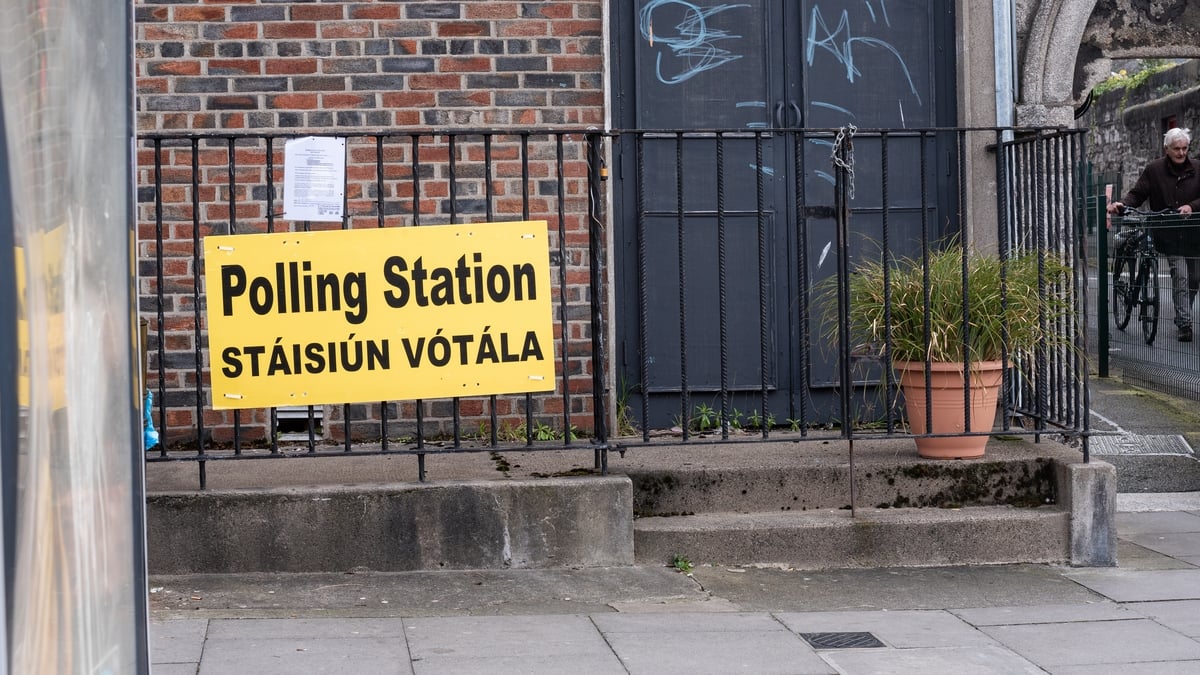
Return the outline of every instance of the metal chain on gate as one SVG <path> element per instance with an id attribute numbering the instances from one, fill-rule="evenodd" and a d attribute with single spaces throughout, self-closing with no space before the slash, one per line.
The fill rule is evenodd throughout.
<path id="1" fill-rule="evenodd" d="M 833 143 L 831 158 L 834 165 L 845 170 L 849 180 L 848 195 L 852 201 L 855 196 L 854 167 L 854 157 L 852 139 L 857 130 L 856 125 L 850 124 L 846 126 L 840 127 Z M 846 143 L 847 153 L 847 160 L 842 160 L 839 156 L 839 151 L 844 143 Z"/>

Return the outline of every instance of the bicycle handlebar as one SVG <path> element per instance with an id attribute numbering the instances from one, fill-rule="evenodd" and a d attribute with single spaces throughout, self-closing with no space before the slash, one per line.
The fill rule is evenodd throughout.
<path id="1" fill-rule="evenodd" d="M 1123 216 L 1142 216 L 1140 217 L 1155 216 L 1180 215 L 1179 209 L 1169 208 L 1155 211 L 1147 209 L 1126 206 L 1122 204 L 1116 215 Z"/>

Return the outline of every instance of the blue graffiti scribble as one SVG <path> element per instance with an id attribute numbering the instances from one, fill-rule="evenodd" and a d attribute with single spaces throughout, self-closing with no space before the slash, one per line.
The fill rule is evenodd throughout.
<path id="1" fill-rule="evenodd" d="M 739 109 L 746 108 L 761 108 L 765 109 L 767 106 L 767 101 L 740 101 L 735 103 L 735 108 Z M 745 128 L 768 128 L 768 124 L 766 122 L 752 121 L 745 124 Z"/>
<path id="2" fill-rule="evenodd" d="M 753 171 L 761 171 L 764 175 L 773 177 L 775 174 L 775 170 L 773 167 L 765 166 L 761 166 L 751 163 L 747 166 Z"/>
<path id="3" fill-rule="evenodd" d="M 856 119 L 857 116 L 851 111 L 841 106 L 826 102 L 820 101 L 811 101 L 809 106 L 816 107 L 820 107 L 844 114 L 852 119 Z"/>
<path id="4" fill-rule="evenodd" d="M 831 32 L 818 6 L 814 6 L 811 17 L 811 21 L 806 50 L 806 60 L 809 67 L 813 64 L 815 48 L 819 47 L 831 53 L 845 68 L 847 80 L 852 82 L 863 73 L 855 66 L 854 47 L 861 45 L 879 48 L 885 50 L 893 55 L 918 103 L 921 104 L 921 98 L 915 87 L 908 68 L 899 52 L 889 43 L 881 39 L 870 37 L 853 37 L 850 30 L 849 10 L 842 10 L 836 29 Z"/>
<path id="5" fill-rule="evenodd" d="M 886 5 L 886 0 L 879 0 L 879 5 L 885 25 L 890 26 L 890 18 L 888 15 Z M 872 23 L 878 23 L 878 18 L 874 8 L 870 0 L 867 0 L 865 3 L 868 11 L 871 16 Z"/>
<path id="6" fill-rule="evenodd" d="M 641 36 L 652 45 L 659 42 L 668 46 L 675 58 L 687 64 L 678 74 L 667 76 L 663 74 L 663 53 L 658 53 L 656 63 L 656 74 L 660 82 L 667 84 L 677 84 L 706 71 L 743 57 L 717 46 L 718 41 L 741 38 L 723 30 L 713 29 L 708 26 L 707 19 L 713 15 L 732 9 L 750 6 L 745 4 L 718 5 L 704 9 L 684 0 L 652 0 L 641 10 L 640 23 Z M 657 8 L 673 4 L 684 7 L 684 18 L 674 26 L 675 35 L 656 33 L 653 27 L 653 14 Z"/>

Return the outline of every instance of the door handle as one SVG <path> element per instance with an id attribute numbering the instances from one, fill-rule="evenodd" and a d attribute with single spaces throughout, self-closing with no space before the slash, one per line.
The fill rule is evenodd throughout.
<path id="1" fill-rule="evenodd" d="M 774 128 L 782 128 L 784 124 L 783 114 L 784 110 L 784 103 L 781 101 L 776 104 L 774 112 Z"/>
<path id="2" fill-rule="evenodd" d="M 798 128 L 803 126 L 803 115 L 801 109 L 794 100 L 787 102 L 795 115 L 795 122 L 794 126 Z"/>

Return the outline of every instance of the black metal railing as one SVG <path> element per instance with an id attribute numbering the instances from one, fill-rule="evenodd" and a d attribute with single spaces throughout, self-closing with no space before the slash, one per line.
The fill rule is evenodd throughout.
<path id="1" fill-rule="evenodd" d="M 887 358 L 866 357 L 834 329 L 846 319 L 847 303 L 830 305 L 829 288 L 843 288 L 858 261 L 922 256 L 947 244 L 989 250 L 1006 259 L 1028 251 L 1047 260 L 1087 258 L 1075 235 L 1083 134 L 1066 130 L 960 129 L 862 130 L 852 128 L 823 130 L 777 129 L 692 131 L 450 131 L 348 135 L 344 228 L 420 226 L 479 221 L 545 219 L 551 224 L 550 256 L 555 288 L 557 382 L 554 393 L 335 405 L 286 411 L 294 441 L 281 432 L 279 409 L 226 412 L 210 408 L 201 246 L 204 235 L 316 229 L 316 223 L 285 223 L 279 218 L 283 135 L 143 135 L 139 140 L 140 311 L 148 320 L 149 383 L 161 444 L 147 453 L 147 461 L 198 461 L 202 488 L 205 462 L 220 459 L 377 454 L 415 454 L 423 481 L 427 454 L 505 449 L 588 449 L 603 472 L 609 450 L 658 444 L 907 434 Z M 1053 343 L 1007 355 L 1002 427 L 991 433 L 1082 436 L 1086 458 L 1087 389 L 1082 322 L 1087 290 L 1080 264 L 1065 282 L 1046 279 L 1044 290 L 1070 303 L 1071 313 L 1047 327 Z"/>
<path id="2" fill-rule="evenodd" d="M 424 481 L 426 455 L 510 447 L 593 449 L 598 470 L 606 464 L 605 399 L 599 394 L 604 369 L 589 364 L 603 355 L 603 333 L 592 328 L 599 324 L 601 259 L 599 136 L 571 131 L 462 132 L 344 135 L 348 143 L 343 229 L 510 220 L 547 220 L 550 226 L 557 364 L 554 394 L 521 394 L 425 401 L 358 403 L 294 410 L 213 411 L 207 381 L 211 358 L 206 349 L 202 241 L 206 235 L 312 230 L 329 224 L 282 221 L 282 155 L 287 137 L 255 134 L 193 135 L 150 135 L 139 138 L 140 309 L 150 322 L 146 347 L 155 423 L 162 443 L 146 454 L 149 461 L 198 461 L 203 488 L 208 460 L 332 455 L 415 454 Z"/>
<path id="3" fill-rule="evenodd" d="M 1080 187 L 1076 168 L 1083 153 L 1083 135 L 1076 131 L 987 129 L 847 130 L 786 130 L 644 133 L 625 140 L 627 173 L 635 178 L 615 219 L 633 245 L 624 248 L 628 292 L 617 292 L 616 315 L 634 325 L 618 353 L 625 432 L 613 441 L 621 446 L 826 438 L 829 426 L 841 437 L 870 433 L 899 434 L 905 429 L 888 358 L 864 355 L 859 345 L 843 344 L 848 299 L 821 291 L 842 287 L 861 261 L 924 258 L 932 250 L 948 246 L 989 250 L 1005 260 L 1026 254 L 1069 263 L 1082 255 L 1074 229 Z M 1031 351 L 1007 353 L 1002 432 L 1033 435 L 1061 431 L 1074 436 L 1087 430 L 1086 369 L 1080 313 L 1085 309 L 1082 266 L 1072 266 L 1066 280 L 1040 279 L 1045 291 L 1060 297 L 1070 310 L 1045 319 L 1049 342 Z M 748 166 L 759 169 L 737 189 L 729 176 Z M 765 170 L 769 156 L 790 162 L 790 172 Z M 734 298 L 734 278 L 753 277 Z M 735 364 L 750 375 L 739 378 L 730 371 Z"/>

